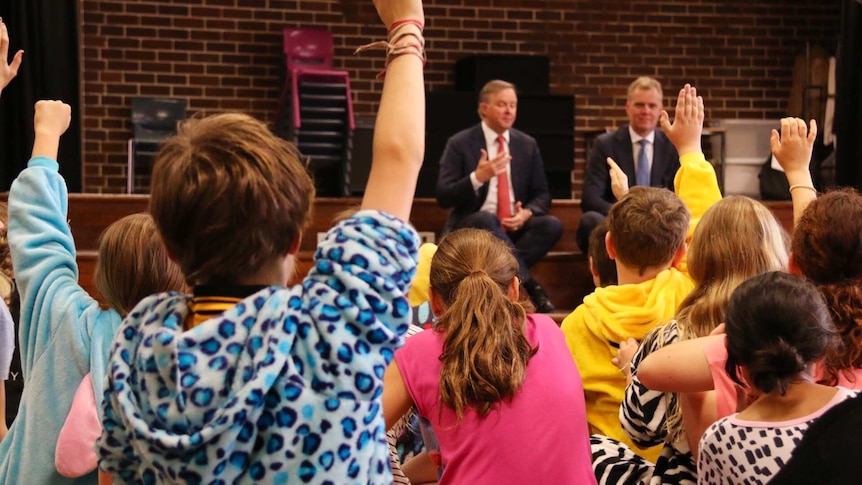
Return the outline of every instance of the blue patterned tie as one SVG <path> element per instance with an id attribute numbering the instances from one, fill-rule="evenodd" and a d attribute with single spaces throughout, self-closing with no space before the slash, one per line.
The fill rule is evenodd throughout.
<path id="1" fill-rule="evenodd" d="M 640 150 L 637 162 L 636 173 L 636 185 L 646 186 L 650 186 L 650 170 L 647 155 L 645 150 L 648 140 L 644 139 L 639 140 L 640 146 Z"/>

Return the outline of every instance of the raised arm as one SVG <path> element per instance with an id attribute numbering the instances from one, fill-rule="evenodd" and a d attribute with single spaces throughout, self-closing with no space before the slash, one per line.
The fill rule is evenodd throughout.
<path id="1" fill-rule="evenodd" d="M 71 123 L 71 110 L 70 106 L 60 101 L 38 101 L 35 106 L 34 127 L 35 137 L 31 157 L 46 157 L 56 161 L 58 155 L 59 141 L 61 136 Z"/>
<path id="2" fill-rule="evenodd" d="M 74 243 L 67 219 L 67 189 L 64 181 L 58 172 L 57 153 L 60 135 L 67 129 L 71 118 L 71 108 L 59 101 L 40 101 L 35 105 L 33 158 L 28 162 L 28 168 L 21 172 L 12 185 L 9 195 L 9 243 L 21 300 L 21 313 L 19 323 L 19 338 L 22 366 L 25 373 L 29 371 L 39 353 L 39 347 L 49 342 L 55 327 L 64 320 L 53 316 L 55 302 L 67 302 L 75 308 L 68 311 L 83 311 L 80 298 L 71 294 L 84 291 L 79 285 Z M 36 325 L 36 321 L 45 322 L 45 325 Z"/>
<path id="3" fill-rule="evenodd" d="M 14 56 L 11 63 L 8 63 L 9 47 L 10 41 L 6 24 L 0 18 L 0 92 L 15 78 L 23 58 L 24 50 L 19 50 Z"/>
<path id="4" fill-rule="evenodd" d="M 814 143 L 817 133 L 817 127 L 815 119 L 810 121 L 810 130 L 806 126 L 804 121 L 798 118 L 783 118 L 780 123 L 781 133 L 773 129 L 770 140 L 772 153 L 784 170 L 790 187 L 795 225 L 810 202 L 815 199 L 817 194 L 814 186 L 809 168 Z"/>
<path id="5" fill-rule="evenodd" d="M 696 88 L 687 84 L 679 91 L 673 122 L 671 123 L 667 112 L 663 110 L 660 119 L 662 129 L 676 148 L 680 157 L 680 167 L 674 180 L 675 192 L 685 203 L 691 213 L 692 221 L 689 233 L 689 238 L 697 222 L 706 210 L 721 198 L 715 171 L 711 164 L 705 160 L 701 145 L 702 130 L 705 111 L 703 98 L 697 95 Z"/>
<path id="6" fill-rule="evenodd" d="M 424 155 L 425 123 L 425 100 L 422 52 L 423 37 L 420 25 L 424 25 L 424 15 L 421 0 L 375 0 L 375 6 L 390 35 L 392 46 L 387 51 L 387 68 L 382 95 L 375 126 L 372 165 L 361 209 L 374 209 L 388 212 L 403 220 L 409 220 L 417 179 Z"/>

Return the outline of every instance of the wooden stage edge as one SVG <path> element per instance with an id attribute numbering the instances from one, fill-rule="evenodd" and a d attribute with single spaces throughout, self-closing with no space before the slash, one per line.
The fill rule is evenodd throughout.
<path id="1" fill-rule="evenodd" d="M 564 233 L 549 255 L 532 268 L 533 276 L 542 283 L 558 310 L 553 316 L 558 321 L 579 304 L 583 298 L 594 289 L 586 258 L 578 249 L 575 239 L 575 235 L 581 213 L 579 200 L 556 199 L 552 203 L 550 213 L 558 217 L 563 223 Z M 95 266 L 98 237 L 105 228 L 113 222 L 127 215 L 148 210 L 149 197 L 145 195 L 69 194 L 69 219 L 76 245 L 81 285 L 95 297 L 101 299 L 92 283 L 92 271 Z M 314 205 L 312 222 L 306 230 L 297 259 L 298 278 L 306 274 L 311 265 L 312 256 L 317 244 L 317 235 L 329 229 L 334 218 L 347 208 L 356 206 L 361 202 L 361 198 L 316 198 Z M 436 241 L 440 237 L 448 212 L 440 208 L 433 198 L 419 198 L 414 200 L 410 221 L 423 236 Z M 766 201 L 766 205 L 789 232 L 792 228 L 792 204 L 788 202 L 778 202 Z M 8 194 L 2 193 L 0 199 L 5 201 Z"/>

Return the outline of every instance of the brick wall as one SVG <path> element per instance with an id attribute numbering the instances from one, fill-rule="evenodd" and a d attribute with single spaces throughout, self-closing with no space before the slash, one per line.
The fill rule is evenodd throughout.
<path id="1" fill-rule="evenodd" d="M 809 41 L 834 49 L 840 18 L 840 0 L 594 0 L 426 0 L 428 66 L 426 76 L 428 90 L 452 90 L 454 83 L 454 62 L 462 56 L 477 53 L 541 54 L 551 56 L 551 92 L 574 95 L 576 109 L 575 195 L 583 169 L 583 132 L 624 123 L 625 88 L 635 76 L 645 74 L 659 77 L 671 97 L 684 82 L 692 82 L 707 99 L 707 118 L 778 118 L 785 113 L 793 79 L 793 61 Z M 122 192 L 125 187 L 125 144 L 130 132 L 130 96 L 167 96 L 188 98 L 190 113 L 241 110 L 271 122 L 281 86 L 281 30 L 284 26 L 329 28 L 335 35 L 336 51 L 335 68 L 351 71 L 356 115 L 372 115 L 382 86 L 373 76 L 383 67 L 380 52 L 352 57 L 354 47 L 384 35 L 369 0 L 175 0 L 171 2 L 140 0 L 82 0 L 84 187 L 85 192 Z"/>

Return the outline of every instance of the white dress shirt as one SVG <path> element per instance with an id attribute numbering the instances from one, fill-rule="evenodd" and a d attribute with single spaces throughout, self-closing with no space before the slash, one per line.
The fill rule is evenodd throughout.
<path id="1" fill-rule="evenodd" d="M 651 170 L 653 164 L 654 148 L 655 130 L 651 131 L 645 138 L 639 135 L 629 126 L 628 128 L 632 142 L 633 157 L 635 168 L 635 180 L 637 180 L 637 161 L 639 157 L 641 148 L 640 143 L 640 139 L 646 139 L 648 143 L 644 147 L 647 157 L 648 165 Z"/>
<path id="2" fill-rule="evenodd" d="M 497 215 L 497 176 L 490 178 L 487 196 L 480 210 Z M 481 126 L 486 143 L 486 149 L 489 161 L 498 155 L 498 147 L 497 138 L 499 135 L 486 125 L 483 120 Z M 509 183 L 510 202 L 513 206 L 509 208 L 514 216 L 514 204 L 516 201 L 514 196 L 512 179 L 511 174 L 511 163 L 506 165 L 506 170 Z M 470 175 L 470 179 L 475 193 L 477 193 L 483 184 L 477 178 L 474 170 Z M 508 147 L 510 138 L 510 133 L 507 129 L 502 135 L 505 140 L 506 150 L 509 151 Z"/>

